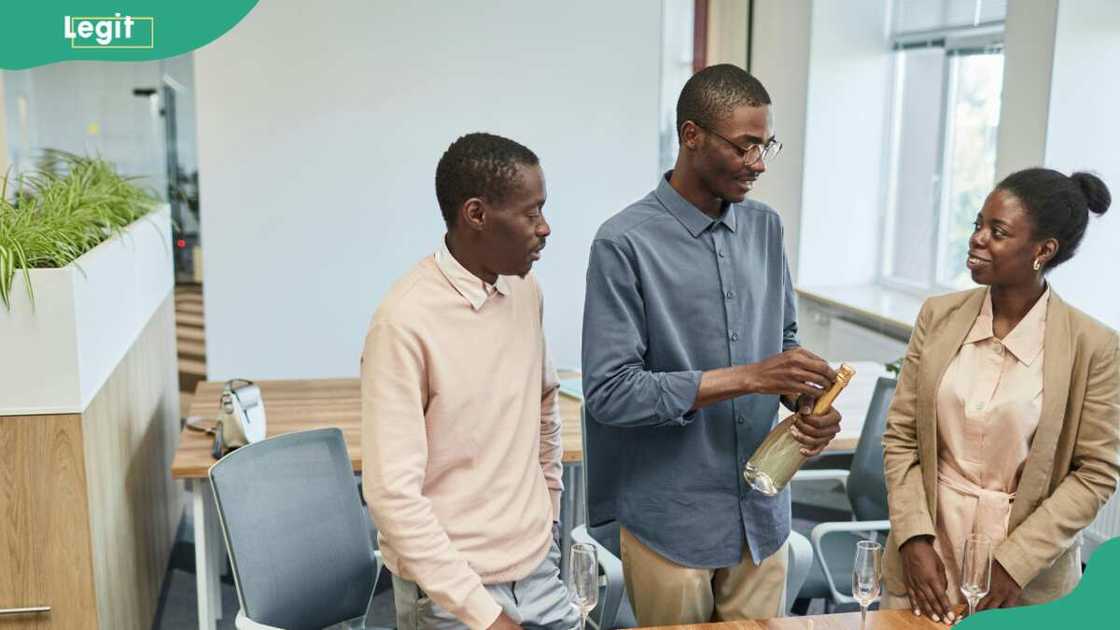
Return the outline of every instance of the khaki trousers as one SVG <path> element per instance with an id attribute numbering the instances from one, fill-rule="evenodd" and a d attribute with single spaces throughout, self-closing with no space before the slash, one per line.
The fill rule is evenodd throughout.
<path id="1" fill-rule="evenodd" d="M 738 565 L 717 569 L 695 569 L 676 564 L 644 545 L 623 527 L 620 534 L 620 543 L 625 582 L 631 605 L 640 626 L 676 625 L 752 619 L 767 619 L 782 615 L 788 558 L 788 542 L 756 567 L 748 550 Z"/>

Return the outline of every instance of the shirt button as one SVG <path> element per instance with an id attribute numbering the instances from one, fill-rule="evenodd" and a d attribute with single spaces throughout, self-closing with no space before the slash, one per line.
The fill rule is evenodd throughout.
<path id="1" fill-rule="evenodd" d="M 726 299 L 730 300 L 734 298 L 735 294 L 734 291 L 730 290 L 728 291 L 727 291 L 725 295 Z"/>
<path id="2" fill-rule="evenodd" d="M 720 258 L 724 258 L 726 255 L 724 250 L 720 249 L 717 253 Z"/>
<path id="3" fill-rule="evenodd" d="M 743 415 L 739 415 L 736 420 L 737 423 L 741 425 L 745 423 L 745 419 Z"/>
<path id="4" fill-rule="evenodd" d="M 738 332 L 734 332 L 730 334 L 730 337 L 731 341 L 738 341 L 739 337 Z"/>

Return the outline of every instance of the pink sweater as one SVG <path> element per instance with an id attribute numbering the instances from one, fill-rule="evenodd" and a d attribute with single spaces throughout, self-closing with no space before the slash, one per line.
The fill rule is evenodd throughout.
<path id="1" fill-rule="evenodd" d="M 482 585 L 522 579 L 544 559 L 550 545 L 552 520 L 558 519 L 562 464 L 561 423 L 557 405 L 558 379 L 547 358 L 542 328 L 542 295 L 534 278 L 501 277 L 490 287 L 461 266 L 445 248 L 424 259 L 394 285 L 374 315 L 365 344 L 361 373 L 363 477 L 367 501 L 378 530 L 384 561 L 395 575 L 415 582 L 431 599 L 473 628 L 486 628 L 502 610 Z"/>

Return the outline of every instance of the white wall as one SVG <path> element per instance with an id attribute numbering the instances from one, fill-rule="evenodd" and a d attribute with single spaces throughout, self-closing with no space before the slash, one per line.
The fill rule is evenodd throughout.
<path id="1" fill-rule="evenodd" d="M 761 80 L 772 96 L 776 135 L 784 144 L 783 152 L 760 180 L 754 197 L 773 206 L 782 215 L 786 232 L 785 245 L 796 284 L 808 286 L 865 284 L 874 280 L 878 267 L 883 199 L 883 163 L 891 79 L 891 58 L 887 41 L 888 0 L 852 0 L 844 3 L 827 0 L 755 0 L 752 39 L 752 73 Z M 836 256 L 844 255 L 844 265 L 837 265 Z"/>
<path id="2" fill-rule="evenodd" d="M 807 93 L 810 52 L 811 0 L 754 0 L 752 32 L 748 40 L 751 50 L 751 72 L 763 83 L 772 98 L 776 136 L 784 144 L 782 153 L 761 178 L 752 196 L 774 207 L 782 217 L 785 230 L 785 246 L 794 279 L 798 277 L 798 245 L 800 241 Z"/>
<path id="3" fill-rule="evenodd" d="M 1112 0 L 1063 0 L 1059 3 L 1053 39 L 1053 73 L 1049 82 L 1048 99 L 1049 118 L 1045 130 L 1045 165 L 1067 173 L 1077 170 L 1095 170 L 1110 188 L 1114 200 L 1109 212 L 1099 219 L 1092 217 L 1077 256 L 1050 274 L 1053 285 L 1067 301 L 1114 328 L 1120 328 L 1120 296 L 1115 289 L 1120 267 L 1117 246 L 1120 242 L 1120 155 L 1115 148 L 1120 135 L 1120 120 L 1116 116 L 1117 104 L 1120 100 L 1120 87 L 1115 80 L 1120 62 L 1120 4 Z M 1114 496 L 1085 533 L 1087 558 L 1106 540 L 1120 535 L 1120 498 Z"/>
<path id="4" fill-rule="evenodd" d="M 829 0 L 815 0 L 812 5 L 798 260 L 797 284 L 807 286 L 851 285 L 873 282 L 876 275 L 881 229 L 885 135 L 888 130 L 888 105 L 892 68 L 887 37 L 887 2 L 883 0 L 849 0 L 842 3 Z M 843 252 L 843 264 L 837 264 L 837 256 Z"/>
<path id="5" fill-rule="evenodd" d="M 547 179 L 553 237 L 536 272 L 546 291 L 546 328 L 558 365 L 578 364 L 584 280 L 590 240 L 601 221 L 653 188 L 657 178 L 660 41 L 660 3 L 644 1 L 539 3 L 516 2 L 454 3 L 340 0 L 328 3 L 261 3 L 232 31 L 195 54 L 209 378 L 356 376 L 363 337 L 370 316 L 394 279 L 436 248 L 444 230 L 433 191 L 434 167 L 449 143 L 464 132 L 486 130 L 518 139 L 539 154 Z"/>
<path id="6" fill-rule="evenodd" d="M 1045 165 L 1068 174 L 1077 170 L 1096 171 L 1110 188 L 1114 199 L 1110 211 L 1098 220 L 1092 217 L 1077 256 L 1050 274 L 1053 285 L 1069 302 L 1115 328 L 1120 328 L 1120 295 L 1116 290 L 1116 278 L 1120 276 L 1120 259 L 1116 248 L 1120 241 L 1120 153 L 1116 150 L 1120 135 L 1120 118 L 1116 114 L 1120 96 L 1120 84 L 1116 80 L 1120 59 L 1120 4 L 1114 0 L 1063 0 L 1058 8 L 1053 67 L 1049 93 L 1049 117 L 1046 129 Z"/>
<path id="7" fill-rule="evenodd" d="M 1113 79 L 1120 64 L 1120 4 L 1110 0 L 1040 0 L 1036 2 L 1013 2 L 1007 7 L 1005 71 L 996 173 L 997 181 L 1012 172 L 1040 164 L 1069 174 L 1078 170 L 1095 170 L 1112 190 L 1114 199 L 1120 199 L 1120 154 L 1114 149 L 1120 136 L 1120 121 L 1114 113 L 1120 100 L 1120 85 Z M 1110 212 L 1100 219 L 1092 218 L 1077 256 L 1050 274 L 1054 287 L 1066 300 L 1113 327 L 1120 328 L 1120 297 L 1112 290 L 1102 290 L 1102 279 L 1120 276 L 1120 259 L 1114 254 L 1120 239 L 1120 213 L 1115 202 Z"/>

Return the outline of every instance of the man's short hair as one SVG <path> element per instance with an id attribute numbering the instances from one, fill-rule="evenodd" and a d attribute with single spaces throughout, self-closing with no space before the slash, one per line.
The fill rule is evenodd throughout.
<path id="1" fill-rule="evenodd" d="M 679 136 L 683 124 L 690 120 L 703 127 L 711 129 L 716 122 L 730 115 L 735 108 L 743 105 L 756 107 L 771 104 L 770 96 L 760 81 L 741 68 L 731 64 L 718 64 L 703 69 L 692 76 L 685 84 L 680 94 L 677 105 L 677 131 Z"/>
<path id="2" fill-rule="evenodd" d="M 475 197 L 484 199 L 491 203 L 502 204 L 519 183 L 517 165 L 534 166 L 539 165 L 539 159 L 530 149 L 512 140 L 493 134 L 477 132 L 462 136 L 453 142 L 442 156 L 437 166 L 435 181 L 436 195 L 445 222 L 449 228 L 455 224 L 460 209 L 467 200 Z"/>

